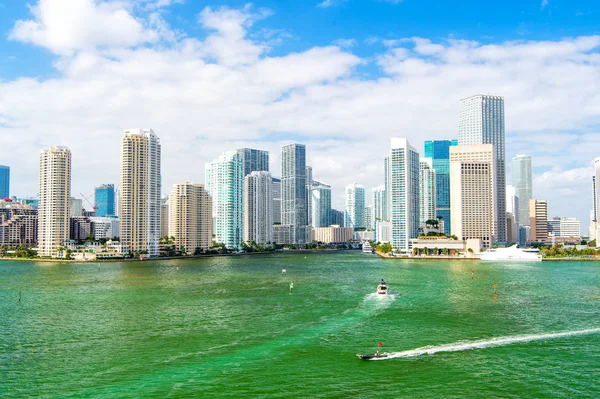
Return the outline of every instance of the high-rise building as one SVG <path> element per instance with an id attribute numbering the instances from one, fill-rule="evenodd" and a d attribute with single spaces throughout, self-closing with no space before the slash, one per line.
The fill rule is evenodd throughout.
<path id="1" fill-rule="evenodd" d="M 390 159 L 388 155 L 384 159 L 384 193 L 385 197 L 384 202 L 384 209 L 382 215 L 384 220 L 391 221 L 391 192 L 390 163 Z"/>
<path id="2" fill-rule="evenodd" d="M 316 228 L 327 227 L 331 225 L 331 186 L 314 180 L 311 190 L 311 206 L 312 218 L 311 216 L 312 223 L 312 227 Z"/>
<path id="3" fill-rule="evenodd" d="M 7 206 L 0 207 L 0 246 L 16 247 L 22 245 L 28 247 L 35 247 L 38 239 L 38 211 L 27 205 L 15 204 L 11 204 Z"/>
<path id="4" fill-rule="evenodd" d="M 282 225 L 286 225 L 290 226 L 290 233 L 292 244 L 301 244 L 306 243 L 309 238 L 307 231 L 306 176 L 306 150 L 305 145 L 299 144 L 292 144 L 282 147 Z"/>
<path id="5" fill-rule="evenodd" d="M 161 214 L 161 146 L 159 137 L 150 129 L 129 129 L 124 131 L 121 143 L 121 162 L 119 212 L 121 234 L 120 238 L 121 244 L 126 245 L 132 253 L 146 254 L 151 257 L 159 256 L 159 249 Z"/>
<path id="6" fill-rule="evenodd" d="M 60 146 L 53 146 L 46 150 L 42 150 L 40 154 L 39 206 L 38 215 L 38 256 L 56 257 L 58 253 L 58 248 L 63 246 L 69 238 L 70 228 L 69 212 L 71 185 L 71 153 L 68 148 Z"/>
<path id="7" fill-rule="evenodd" d="M 365 227 L 370 230 L 374 229 L 374 222 L 373 205 L 366 205 L 364 209 L 364 213 Z"/>
<path id="8" fill-rule="evenodd" d="M 406 253 L 410 252 L 410 239 L 418 237 L 420 221 L 419 165 L 419 154 L 415 148 L 410 145 L 407 139 L 401 138 L 392 138 L 389 159 L 389 172 L 390 201 L 392 229 L 392 247 Z"/>
<path id="9" fill-rule="evenodd" d="M 515 194 L 518 198 L 519 202 L 519 207 L 520 213 L 518 217 L 518 221 L 519 225 L 529 225 L 529 201 L 532 197 L 532 173 L 531 156 L 521 154 L 511 159 L 511 175 L 512 185 L 516 190 Z"/>
<path id="10" fill-rule="evenodd" d="M 451 231 L 451 219 L 450 214 L 451 210 L 450 195 L 450 179 L 449 175 L 450 171 L 450 147 L 458 145 L 458 140 L 436 140 L 432 141 L 425 141 L 424 146 L 424 157 L 432 159 L 433 168 L 436 174 L 436 217 L 441 217 L 443 222 L 444 230 L 445 235 L 449 235 Z"/>
<path id="11" fill-rule="evenodd" d="M 216 242 L 223 243 L 229 248 L 240 249 L 243 238 L 243 197 L 244 171 L 242 159 L 237 151 L 227 151 L 222 154 L 215 160 L 206 164 L 206 187 L 212 199 L 213 232 Z"/>
<path id="12" fill-rule="evenodd" d="M 548 205 L 546 200 L 540 200 L 532 199 L 529 201 L 530 229 L 530 241 L 535 242 L 540 242 L 548 240 Z"/>
<path id="13" fill-rule="evenodd" d="M 307 226 L 312 226 L 312 210 L 311 191 L 313 183 L 313 170 L 311 166 L 306 166 L 306 195 L 307 221 Z"/>
<path id="14" fill-rule="evenodd" d="M 170 216 L 169 205 L 169 196 L 165 196 L 161 198 L 160 203 L 161 214 L 160 219 L 160 237 L 169 237 L 169 220 Z"/>
<path id="15" fill-rule="evenodd" d="M 277 178 L 272 178 L 272 184 L 273 204 L 272 208 L 273 212 L 273 224 L 281 224 L 281 210 L 282 212 L 281 203 L 281 179 Z"/>
<path id="16" fill-rule="evenodd" d="M 202 184 L 195 184 L 188 181 L 177 184 L 175 184 L 169 196 L 169 225 L 168 236 L 174 238 L 174 244 L 177 249 L 182 249 L 186 253 L 195 253 L 208 250 L 212 244 L 212 199 Z"/>
<path id="17" fill-rule="evenodd" d="M 95 206 L 96 208 L 95 213 L 97 217 L 110 217 L 115 216 L 115 192 L 113 184 L 104 184 L 100 186 L 95 188 Z"/>
<path id="18" fill-rule="evenodd" d="M 259 244 L 265 244 L 273 242 L 273 204 L 272 177 L 269 172 L 261 171 L 254 171 L 244 177 L 244 234 L 243 238 L 245 242 L 255 242 Z"/>
<path id="19" fill-rule="evenodd" d="M 330 225 L 337 225 L 343 227 L 344 227 L 345 218 L 345 214 L 344 211 L 340 211 L 335 209 L 331 209 L 331 220 Z"/>
<path id="20" fill-rule="evenodd" d="M 10 196 L 10 166 L 0 165 L 0 200 L 5 198 L 9 198 Z"/>
<path id="21" fill-rule="evenodd" d="M 365 217 L 364 213 L 365 209 L 365 187 L 356 183 L 352 183 L 345 187 L 346 221 L 345 226 L 349 228 L 357 229 L 366 227 L 365 222 Z"/>
<path id="22" fill-rule="evenodd" d="M 600 222 L 598 213 L 600 212 L 600 157 L 594 159 L 594 174 L 592 178 L 593 188 L 593 207 L 592 211 L 593 215 L 593 221 Z"/>
<path id="23" fill-rule="evenodd" d="M 83 216 L 83 201 L 84 200 L 71 197 L 69 201 L 69 216 L 72 217 L 79 217 Z"/>
<path id="24" fill-rule="evenodd" d="M 372 194 L 373 214 L 374 222 L 378 220 L 384 221 L 388 221 L 387 208 L 387 194 L 385 190 L 385 186 L 379 186 L 372 189 Z"/>
<path id="25" fill-rule="evenodd" d="M 247 175 L 254 171 L 269 171 L 269 151 L 245 148 L 237 150 L 242 162 L 243 166 L 243 176 Z"/>
<path id="26" fill-rule="evenodd" d="M 437 216 L 436 209 L 436 173 L 433 167 L 433 160 L 430 158 L 423 158 L 420 162 L 419 178 L 420 190 L 420 222 L 423 223 L 429 220 L 436 220 Z"/>
<path id="27" fill-rule="evenodd" d="M 494 149 L 491 144 L 479 144 L 450 147 L 450 190 L 452 207 L 451 212 L 451 233 L 457 236 L 459 240 L 476 239 L 481 239 L 485 248 L 489 248 L 494 241 L 497 223 L 499 223 L 495 209 L 497 191 L 495 185 L 496 180 L 494 173 L 496 169 L 495 164 L 496 158 Z M 504 225 L 506 216 L 504 213 L 500 220 Z"/>
<path id="28" fill-rule="evenodd" d="M 511 185 L 507 185 L 506 190 L 506 220 L 507 242 L 512 243 L 519 243 L 519 223 L 520 207 L 519 198 L 516 193 L 517 191 L 515 187 Z"/>
<path id="29" fill-rule="evenodd" d="M 490 144 L 494 146 L 495 160 L 495 166 L 494 177 L 496 181 L 497 194 L 495 200 L 496 221 L 505 220 L 506 211 L 505 196 L 506 180 L 505 149 L 505 132 L 504 101 L 503 97 L 487 95 L 475 95 L 461 100 L 459 122 L 458 145 L 467 145 Z M 502 242 L 506 242 L 506 228 L 505 223 L 497 223 L 497 229 L 496 240 Z"/>

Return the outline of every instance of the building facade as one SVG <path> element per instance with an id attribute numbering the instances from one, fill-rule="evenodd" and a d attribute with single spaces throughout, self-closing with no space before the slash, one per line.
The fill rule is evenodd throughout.
<path id="1" fill-rule="evenodd" d="M 175 248 L 184 253 L 192 254 L 208 250 L 212 245 L 212 199 L 202 184 L 195 184 L 188 181 L 173 185 L 169 198 L 169 237 L 173 237 Z"/>
<path id="2" fill-rule="evenodd" d="M 281 179 L 277 178 L 272 178 L 272 187 L 273 203 L 272 207 L 273 213 L 273 224 L 281 224 L 281 209 L 282 211 L 281 204 L 282 200 L 281 199 Z"/>
<path id="3" fill-rule="evenodd" d="M 331 209 L 331 220 L 330 225 L 338 225 L 342 227 L 344 227 L 345 219 L 345 212 L 334 209 Z"/>
<path id="4" fill-rule="evenodd" d="M 387 207 L 388 209 L 387 200 L 387 194 L 385 190 L 385 185 L 379 186 L 372 189 L 373 218 L 375 221 L 379 220 L 384 221 L 388 221 Z"/>
<path id="5" fill-rule="evenodd" d="M 424 157 L 432 159 L 432 165 L 436 175 L 436 217 L 441 217 L 444 223 L 444 234 L 449 235 L 451 230 L 450 211 L 451 213 L 450 192 L 450 147 L 458 145 L 458 140 L 436 140 L 432 141 L 425 141 L 424 146 Z"/>
<path id="6" fill-rule="evenodd" d="M 254 171 L 244 177 L 244 236 L 243 238 L 245 242 L 255 242 L 258 244 L 267 244 L 273 242 L 273 201 L 272 178 L 270 172 L 260 171 Z"/>
<path id="7" fill-rule="evenodd" d="M 59 248 L 69 239 L 70 227 L 69 215 L 71 184 L 71 153 L 68 148 L 60 146 L 54 146 L 46 150 L 42 150 L 40 154 L 39 204 L 38 217 L 38 255 L 46 257 L 57 257 Z"/>
<path id="8" fill-rule="evenodd" d="M 100 217 L 110 217 L 115 216 L 115 192 L 113 184 L 104 184 L 100 186 L 95 188 L 95 216 Z"/>
<path id="9" fill-rule="evenodd" d="M 436 203 L 436 173 L 433 167 L 433 163 L 431 158 L 425 158 L 420 161 L 419 177 L 420 193 L 420 222 L 423 223 L 429 220 L 437 220 Z"/>
<path id="10" fill-rule="evenodd" d="M 212 198 L 213 233 L 215 241 L 224 244 L 229 248 L 236 249 L 241 248 L 243 237 L 243 204 L 244 164 L 237 151 L 227 151 L 211 162 L 206 164 L 206 187 Z"/>
<path id="11" fill-rule="evenodd" d="M 519 221 L 520 209 L 519 198 L 516 193 L 517 192 L 515 187 L 511 185 L 507 185 L 506 190 L 506 220 L 507 242 L 510 243 L 519 243 Z"/>
<path id="12" fill-rule="evenodd" d="M 269 171 L 269 152 L 262 150 L 245 148 L 239 149 L 237 151 L 243 165 L 243 176 L 247 175 L 254 171 Z"/>
<path id="13" fill-rule="evenodd" d="M 72 217 L 79 217 L 83 216 L 83 201 L 84 200 L 71 197 L 69 201 L 69 216 Z"/>
<path id="14" fill-rule="evenodd" d="M 129 129 L 124 132 L 121 142 L 121 161 L 119 210 L 121 237 L 121 244 L 126 246 L 134 253 L 146 253 L 151 257 L 158 256 L 159 250 L 161 211 L 161 146 L 159 138 L 152 129 Z"/>
<path id="15" fill-rule="evenodd" d="M 520 154 L 511 159 L 511 183 L 515 190 L 515 195 L 518 197 L 520 213 L 518 217 L 518 224 L 524 226 L 529 224 L 529 201 L 532 197 L 532 171 L 531 156 Z"/>
<path id="16" fill-rule="evenodd" d="M 476 95 L 461 100 L 459 122 L 458 145 L 468 145 L 489 144 L 493 145 L 495 157 L 494 170 L 495 185 L 497 189 L 497 194 L 495 198 L 495 221 L 505 220 L 506 210 L 505 196 L 506 180 L 505 149 L 505 132 L 504 101 L 503 97 L 488 95 Z M 496 240 L 502 242 L 506 242 L 506 228 L 505 223 L 497 223 Z"/>
<path id="17" fill-rule="evenodd" d="M 364 209 L 364 213 L 365 227 L 370 230 L 374 230 L 374 218 L 373 205 L 366 205 Z"/>
<path id="18" fill-rule="evenodd" d="M 0 207 L 0 246 L 17 247 L 22 245 L 28 247 L 34 247 L 37 245 L 38 233 L 38 211 L 29 206 L 19 205 L 4 207 Z"/>
<path id="19" fill-rule="evenodd" d="M 385 221 L 375 221 L 375 234 L 374 241 L 382 244 L 386 243 L 390 243 L 392 240 L 393 227 L 391 222 Z"/>
<path id="20" fill-rule="evenodd" d="M 95 240 L 107 239 L 111 239 L 120 237 L 119 223 L 119 219 L 115 217 L 89 217 L 92 225 L 92 234 L 94 234 Z"/>
<path id="21" fill-rule="evenodd" d="M 331 186 L 320 182 L 313 182 L 310 194 L 311 207 L 312 217 L 311 216 L 312 223 L 312 227 L 316 228 L 327 227 L 331 225 Z"/>
<path id="22" fill-rule="evenodd" d="M 530 242 L 543 242 L 548 240 L 548 206 L 547 201 L 532 199 L 529 201 L 530 229 Z"/>
<path id="23" fill-rule="evenodd" d="M 306 150 L 305 145 L 299 144 L 292 144 L 282 147 L 282 225 L 290 226 L 291 244 L 302 244 L 307 242 L 309 232 L 307 228 L 306 179 Z"/>
<path id="24" fill-rule="evenodd" d="M 10 198 L 10 167 L 5 165 L 0 165 L 0 200 L 6 198 Z"/>
<path id="25" fill-rule="evenodd" d="M 327 244 L 336 244 L 347 243 L 353 240 L 353 235 L 354 229 L 347 227 L 341 227 L 338 225 L 332 225 L 328 227 L 316 228 L 312 229 L 312 240 L 317 242 L 321 242 Z"/>
<path id="26" fill-rule="evenodd" d="M 359 184 L 353 183 L 345 186 L 345 202 L 346 206 L 345 213 L 346 217 L 345 226 L 352 229 L 366 228 L 365 219 L 365 187 Z"/>
<path id="27" fill-rule="evenodd" d="M 160 199 L 161 203 L 160 208 L 161 206 L 160 221 L 160 237 L 169 237 L 169 219 L 170 215 L 169 208 L 169 196 L 165 196 Z"/>

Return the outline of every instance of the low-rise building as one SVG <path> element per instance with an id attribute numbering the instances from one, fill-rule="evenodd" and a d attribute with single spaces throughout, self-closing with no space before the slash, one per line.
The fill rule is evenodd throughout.
<path id="1" fill-rule="evenodd" d="M 337 225 L 330 225 L 332 226 L 321 228 L 316 228 L 312 229 L 312 241 L 320 242 L 328 244 L 332 244 L 347 243 L 352 241 L 353 235 L 353 229 L 349 227 L 348 228 Z"/>
<path id="2" fill-rule="evenodd" d="M 34 247 L 37 245 L 38 226 L 38 211 L 29 206 L 17 204 L 11 204 L 0 208 L 0 246 L 15 247 L 19 246 Z"/>
<path id="3" fill-rule="evenodd" d="M 473 257 L 475 254 L 480 252 L 483 247 L 483 243 L 481 239 L 454 240 L 454 239 L 443 237 L 421 237 L 414 239 L 410 239 L 413 252 L 413 256 L 443 255 L 465 257 Z"/>
<path id="4" fill-rule="evenodd" d="M 391 222 L 387 221 L 376 221 L 376 224 L 374 241 L 382 244 L 386 243 L 390 243 L 392 239 L 392 230 L 393 226 Z"/>

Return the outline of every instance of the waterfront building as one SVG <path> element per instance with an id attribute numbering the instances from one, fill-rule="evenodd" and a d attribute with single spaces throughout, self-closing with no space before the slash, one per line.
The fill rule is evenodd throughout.
<path id="1" fill-rule="evenodd" d="M 95 216 L 100 217 L 110 217 L 115 216 L 115 192 L 113 184 L 104 184 L 95 188 Z"/>
<path id="2" fill-rule="evenodd" d="M 273 208 L 272 177 L 269 172 L 261 171 L 254 171 L 244 177 L 244 242 L 255 242 L 262 245 L 273 242 Z"/>
<path id="3" fill-rule="evenodd" d="M 365 223 L 364 223 L 366 228 L 371 230 L 375 229 L 374 228 L 373 205 L 366 205 L 364 209 L 364 217 Z"/>
<path id="4" fill-rule="evenodd" d="M 549 235 L 551 232 L 554 237 L 567 238 L 571 238 L 579 240 L 581 239 L 581 225 L 579 220 L 575 218 L 564 218 L 556 217 L 548 221 L 548 229 Z"/>
<path id="5" fill-rule="evenodd" d="M 450 236 L 451 228 L 451 219 L 450 214 L 451 210 L 450 195 L 450 147 L 458 145 L 458 140 L 435 140 L 431 141 L 425 141 L 424 146 L 424 157 L 432 159 L 432 165 L 436 175 L 436 218 L 441 217 L 444 225 L 443 233 Z"/>
<path id="6" fill-rule="evenodd" d="M 312 215 L 311 219 L 312 221 L 312 227 L 317 228 L 331 226 L 331 187 L 324 183 L 314 181 L 310 192 L 311 196 L 310 198 Z"/>
<path id="7" fill-rule="evenodd" d="M 69 239 L 73 241 L 83 241 L 89 238 L 93 232 L 93 228 L 91 218 L 86 216 L 74 216 L 70 218 L 70 230 Z"/>
<path id="8" fill-rule="evenodd" d="M 511 185 L 507 185 L 506 190 L 506 220 L 507 242 L 510 243 L 519 243 L 519 223 L 520 207 L 519 198 L 516 194 L 517 191 L 515 187 Z"/>
<path id="9" fill-rule="evenodd" d="M 334 209 L 331 209 L 331 218 L 330 225 L 338 225 L 344 227 L 345 217 L 345 212 Z"/>
<path id="10" fill-rule="evenodd" d="M 12 203 L 0 207 L 0 247 L 5 246 L 9 248 L 21 246 L 31 247 L 35 247 L 37 243 L 38 233 L 38 211 L 30 206 Z"/>
<path id="11" fill-rule="evenodd" d="M 473 257 L 482 250 L 482 241 L 479 239 L 455 240 L 447 237 L 431 236 L 426 237 L 421 237 L 411 240 L 411 246 L 413 249 L 413 256 L 424 255 L 422 256 L 435 255 L 440 255 L 440 253 L 445 253 L 449 256 L 454 256 L 466 258 Z"/>
<path id="12" fill-rule="evenodd" d="M 392 246 L 401 252 L 406 253 L 410 252 L 410 239 L 418 237 L 419 231 L 420 212 L 419 173 L 419 154 L 415 148 L 410 145 L 407 139 L 401 138 L 392 138 L 389 160 L 389 176 L 391 220 L 393 228 L 392 239 Z"/>
<path id="13" fill-rule="evenodd" d="M 311 166 L 306 166 L 306 194 L 307 222 L 307 226 L 313 226 L 312 217 L 312 210 L 311 191 L 313 184 L 313 170 Z"/>
<path id="14" fill-rule="evenodd" d="M 494 199 L 495 201 L 496 241 L 506 242 L 506 224 L 502 222 L 505 218 L 506 212 L 506 197 L 505 193 L 506 183 L 505 148 L 505 132 L 504 101 L 503 97 L 488 95 L 475 95 L 461 100 L 459 123 L 458 142 L 459 146 L 470 145 L 489 144 L 493 145 L 495 157 L 494 168 L 493 172 L 497 193 Z"/>
<path id="15" fill-rule="evenodd" d="M 450 147 L 450 190 L 452 207 L 451 212 L 451 233 L 457 236 L 459 240 L 481 239 L 485 248 L 489 248 L 493 244 L 498 222 L 495 208 L 497 191 L 495 186 L 496 180 L 494 175 L 496 168 L 495 163 L 496 159 L 494 147 L 490 144 L 479 144 Z M 505 220 L 505 212 L 501 220 L 503 225 Z"/>
<path id="16" fill-rule="evenodd" d="M 91 230 L 95 240 L 107 239 L 111 239 L 120 237 L 119 224 L 119 219 L 115 217 L 88 217 L 91 222 Z"/>
<path id="17" fill-rule="evenodd" d="M 592 178 L 593 194 L 592 223 L 593 221 L 596 226 L 600 227 L 599 213 L 600 211 L 600 157 L 594 159 L 594 174 Z M 595 231 L 595 235 L 597 235 L 597 231 Z"/>
<path id="18" fill-rule="evenodd" d="M 373 217 L 374 221 L 380 220 L 384 221 L 388 221 L 387 202 L 387 194 L 384 185 L 373 188 L 372 191 Z"/>
<path id="19" fill-rule="evenodd" d="M 243 162 L 237 151 L 228 151 L 223 153 L 215 160 L 206 164 L 206 189 L 212 197 L 213 233 L 216 242 L 225 244 L 227 248 L 236 249 L 240 249 L 243 238 L 243 191 L 244 177 Z"/>
<path id="20" fill-rule="evenodd" d="M 373 241 L 375 240 L 375 234 L 374 230 L 362 230 L 360 231 L 355 231 L 353 235 L 353 239 L 358 242 Z"/>
<path id="21" fill-rule="evenodd" d="M 273 214 L 272 219 L 273 217 L 273 224 L 281 224 L 281 179 L 273 177 L 272 180 L 272 187 L 273 203 L 272 208 Z"/>
<path id="22" fill-rule="evenodd" d="M 531 156 L 520 154 L 511 159 L 511 175 L 512 185 L 516 191 L 515 194 L 519 202 L 519 206 L 518 225 L 529 225 L 529 201 L 532 197 L 532 171 Z"/>
<path id="23" fill-rule="evenodd" d="M 391 188 L 390 159 L 389 155 L 384 158 L 384 193 L 385 197 L 384 204 L 383 216 L 382 220 L 391 221 Z"/>
<path id="24" fill-rule="evenodd" d="M 353 183 L 346 186 L 345 189 L 346 219 L 345 226 L 353 229 L 364 228 L 366 227 L 365 220 L 365 187 L 359 184 Z"/>
<path id="25" fill-rule="evenodd" d="M 320 242 L 327 244 L 336 244 L 347 243 L 352 241 L 354 229 L 353 228 L 347 227 L 342 227 L 338 225 L 331 225 L 331 226 L 312 229 L 312 241 Z"/>
<path id="26" fill-rule="evenodd" d="M 269 171 L 269 151 L 245 148 L 236 150 L 241 160 L 243 167 L 243 175 L 244 177 L 254 171 Z"/>
<path id="27" fill-rule="evenodd" d="M 161 146 L 159 138 L 152 129 L 129 129 L 124 131 L 121 143 L 120 193 L 119 208 L 121 243 L 134 253 L 147 253 L 149 257 L 158 256 L 159 252 L 161 213 Z"/>
<path id="28" fill-rule="evenodd" d="M 202 251 L 208 250 L 212 245 L 212 199 L 202 184 L 195 184 L 188 181 L 173 185 L 169 198 L 169 227 L 168 236 L 173 237 L 175 248 L 184 253 L 192 254 Z"/>
<path id="29" fill-rule="evenodd" d="M 390 243 L 392 240 L 393 226 L 391 222 L 385 221 L 375 221 L 375 232 L 374 241 L 382 244 L 386 243 Z"/>
<path id="30" fill-rule="evenodd" d="M 69 200 L 69 216 L 72 217 L 79 217 L 83 216 L 83 201 L 84 200 L 71 197 Z"/>
<path id="31" fill-rule="evenodd" d="M 160 236 L 161 238 L 165 237 L 169 237 L 169 219 L 170 215 L 169 206 L 169 196 L 163 196 L 160 201 L 161 205 L 160 206 L 161 211 L 160 216 Z"/>
<path id="32" fill-rule="evenodd" d="M 548 205 L 546 200 L 540 200 L 532 199 L 529 201 L 530 229 L 530 242 L 540 242 L 547 241 L 548 237 Z"/>
<path id="33" fill-rule="evenodd" d="M 5 165 L 0 165 L 0 199 L 9 198 L 10 198 L 10 167 Z"/>
<path id="34" fill-rule="evenodd" d="M 291 225 L 273 225 L 273 241 L 277 244 L 288 244 L 292 242 Z"/>
<path id="35" fill-rule="evenodd" d="M 423 158 L 420 162 L 419 176 L 420 194 L 420 222 L 423 223 L 429 220 L 437 220 L 436 203 L 436 173 L 433 167 L 433 162 L 431 158 Z"/>
<path id="36" fill-rule="evenodd" d="M 71 152 L 67 147 L 59 146 L 53 146 L 46 150 L 42 150 L 40 154 L 38 232 L 38 255 L 46 257 L 57 257 L 59 248 L 69 239 L 69 211 L 71 187 Z"/>
<path id="37" fill-rule="evenodd" d="M 286 225 L 290 226 L 291 244 L 301 244 L 305 243 L 309 237 L 309 232 L 307 228 L 306 179 L 306 149 L 304 144 L 292 144 L 282 147 L 282 225 Z"/>

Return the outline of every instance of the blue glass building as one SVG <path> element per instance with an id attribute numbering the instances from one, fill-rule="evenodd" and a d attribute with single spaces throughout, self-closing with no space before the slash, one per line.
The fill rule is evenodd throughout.
<path id="1" fill-rule="evenodd" d="M 435 140 L 433 141 L 425 141 L 424 148 L 425 158 L 432 158 L 433 169 L 436 171 L 436 202 L 437 216 L 442 218 L 444 223 L 444 233 L 447 235 L 451 234 L 450 213 L 451 204 L 450 203 L 450 181 L 449 172 L 450 174 L 449 147 L 458 145 L 458 140 Z"/>
<path id="2" fill-rule="evenodd" d="M 95 194 L 96 216 L 103 217 L 108 217 L 115 216 L 115 192 L 113 184 L 105 184 L 95 188 Z"/>
<path id="3" fill-rule="evenodd" d="M 10 167 L 8 166 L 0 165 L 0 199 L 9 198 L 10 192 Z"/>

